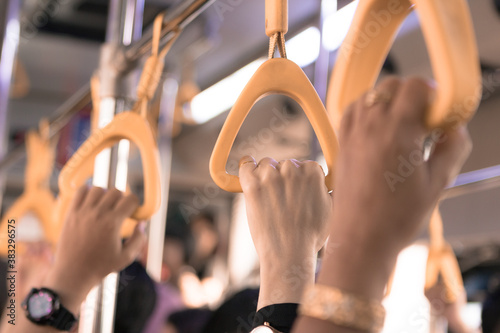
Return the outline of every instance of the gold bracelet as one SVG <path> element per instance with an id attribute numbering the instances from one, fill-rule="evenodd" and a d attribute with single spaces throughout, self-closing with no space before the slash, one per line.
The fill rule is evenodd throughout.
<path id="1" fill-rule="evenodd" d="M 371 332 L 378 332 L 383 328 L 385 316 L 385 310 L 380 302 L 373 300 L 368 300 L 351 294 L 345 293 L 338 289 L 332 287 L 316 284 L 307 287 L 303 301 L 299 309 L 299 314 L 322 320 L 329 321 L 339 326 Z"/>

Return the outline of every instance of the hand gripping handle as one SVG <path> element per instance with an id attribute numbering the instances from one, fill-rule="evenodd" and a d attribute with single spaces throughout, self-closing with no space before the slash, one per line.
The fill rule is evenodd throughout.
<path id="1" fill-rule="evenodd" d="M 373 87 L 399 27 L 414 7 L 420 17 L 422 28 L 428 49 L 435 78 L 438 84 L 437 95 L 427 114 L 426 123 L 429 128 L 448 127 L 468 121 L 475 112 L 481 97 L 481 79 L 478 53 L 470 14 L 465 0 L 403 0 L 399 1 L 387 0 L 361 0 L 348 34 L 340 49 L 337 63 L 334 70 L 328 94 L 328 109 L 338 129 L 343 112 L 347 107 L 364 93 Z"/>
<path id="2" fill-rule="evenodd" d="M 141 153 L 144 178 L 144 203 L 134 213 L 132 217 L 137 220 L 147 220 L 157 211 L 160 205 L 161 192 L 160 181 L 160 168 L 158 152 L 156 143 L 147 120 L 136 113 L 130 112 L 125 112 L 116 116 L 110 124 L 103 128 L 95 131 L 91 135 L 66 164 L 61 172 L 59 179 L 59 186 L 61 194 L 62 206 L 61 211 L 64 215 L 69 205 L 66 201 L 70 201 L 74 193 L 92 174 L 95 157 L 103 150 L 113 146 L 123 139 L 129 140 L 137 145 Z"/>
<path id="3" fill-rule="evenodd" d="M 317 136 L 323 151 L 329 172 L 325 179 L 325 184 L 329 190 L 333 190 L 334 172 L 334 167 L 338 151 L 338 142 L 330 120 L 322 102 L 305 74 L 298 65 L 287 59 L 281 58 L 275 58 L 266 61 L 254 74 L 232 108 L 221 131 L 210 160 L 210 171 L 212 178 L 217 185 L 228 192 L 242 192 L 238 176 L 228 174 L 225 169 L 232 146 L 241 126 L 254 104 L 261 98 L 271 94 L 283 94 L 296 100 L 305 112 Z"/>

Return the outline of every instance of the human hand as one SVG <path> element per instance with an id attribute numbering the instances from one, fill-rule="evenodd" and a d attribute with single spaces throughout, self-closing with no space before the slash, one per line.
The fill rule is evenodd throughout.
<path id="1" fill-rule="evenodd" d="M 126 195 L 115 189 L 106 190 L 95 187 L 89 189 L 85 186 L 78 190 L 64 225 L 56 251 L 54 264 L 43 285 L 49 288 L 55 287 L 62 297 L 67 296 L 78 305 L 92 287 L 100 282 L 105 276 L 114 271 L 120 271 L 131 263 L 139 253 L 146 237 L 140 223 L 136 228 L 133 234 L 127 241 L 123 242 L 120 236 L 120 229 L 123 221 L 137 209 L 139 203 L 137 197 L 133 195 Z"/>
<path id="2" fill-rule="evenodd" d="M 426 128 L 424 119 L 433 95 L 433 90 L 425 81 L 417 79 L 401 80 L 393 77 L 386 79 L 372 91 L 365 94 L 347 109 L 342 120 L 339 136 L 340 149 L 336 166 L 335 182 L 334 211 L 331 226 L 331 233 L 318 282 L 364 298 L 382 300 L 385 287 L 393 269 L 399 252 L 411 242 L 435 206 L 444 187 L 457 175 L 471 150 L 471 143 L 465 126 L 445 130 L 437 129 L 430 131 Z M 301 316 L 292 332 L 304 332 L 313 330 L 317 332 L 355 332 L 349 328 L 337 326 L 330 322 Z M 423 159 L 424 140 L 429 137 L 436 145 L 428 160 Z"/>
<path id="3" fill-rule="evenodd" d="M 244 157 L 240 162 L 240 180 L 245 198 L 249 227 L 261 263 L 261 294 L 259 298 L 259 308 L 274 303 L 299 303 L 304 285 L 314 281 L 314 275 L 316 255 L 325 243 L 328 233 L 328 224 L 332 215 L 332 199 L 324 182 L 324 173 L 319 165 L 312 161 L 300 162 L 296 160 L 287 160 L 279 163 L 267 157 L 257 164 L 252 157 Z"/>
<path id="4" fill-rule="evenodd" d="M 340 150 L 336 168 L 334 214 L 329 245 L 333 249 L 329 253 L 336 257 L 330 261 L 347 261 L 354 265 L 357 259 L 365 271 L 371 269 L 381 277 L 378 284 L 379 296 L 396 260 L 398 253 L 412 241 L 435 206 L 444 187 L 457 175 L 471 150 L 471 144 L 465 126 L 445 131 L 438 129 L 429 132 L 425 125 L 424 118 L 434 91 L 425 81 L 418 79 L 401 80 L 393 77 L 384 80 L 375 90 L 380 99 L 370 104 L 370 92 L 366 94 L 348 108 L 342 121 L 339 138 Z M 423 157 L 424 140 L 429 137 L 435 142 L 435 148 L 427 162 Z M 356 281 L 350 276 L 347 280 Z"/>

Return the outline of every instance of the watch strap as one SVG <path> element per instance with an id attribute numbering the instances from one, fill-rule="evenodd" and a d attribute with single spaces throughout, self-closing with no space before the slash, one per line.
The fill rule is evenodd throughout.
<path id="1" fill-rule="evenodd" d="M 59 309 L 52 319 L 50 325 L 55 328 L 62 331 L 70 331 L 74 327 L 77 320 L 73 314 L 64 307 L 61 305 Z"/>
<path id="2" fill-rule="evenodd" d="M 279 304 L 275 304 L 264 307 L 258 311 L 255 315 L 253 324 L 253 328 L 264 325 L 264 323 L 269 323 L 269 325 L 280 332 L 289 333 L 296 318 L 299 304 L 293 303 L 283 303 Z"/>

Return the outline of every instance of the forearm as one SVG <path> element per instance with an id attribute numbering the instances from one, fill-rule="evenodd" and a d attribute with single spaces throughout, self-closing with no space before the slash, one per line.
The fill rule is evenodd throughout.
<path id="1" fill-rule="evenodd" d="M 366 299 L 382 301 L 387 282 L 390 276 L 397 258 L 397 252 L 378 245 L 377 241 L 368 240 L 350 233 L 344 233 L 341 226 L 335 222 L 341 220 L 344 224 L 349 222 L 345 219 L 334 219 L 334 225 L 328 245 L 324 262 L 317 283 L 326 286 L 332 287 L 353 295 Z M 300 316 L 292 332 L 296 333 L 315 332 L 319 333 L 333 332 L 337 333 L 361 332 L 357 330 L 338 326 L 330 322 L 305 316 Z"/>

